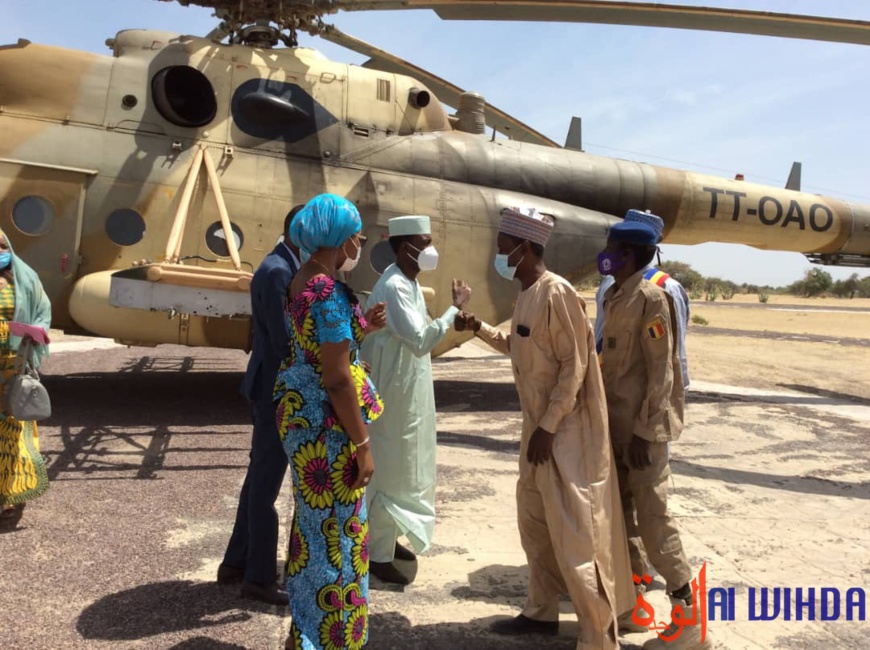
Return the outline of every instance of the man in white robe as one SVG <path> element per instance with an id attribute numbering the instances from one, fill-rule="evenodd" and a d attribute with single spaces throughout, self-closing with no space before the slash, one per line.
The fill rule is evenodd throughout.
<path id="1" fill-rule="evenodd" d="M 453 304 L 437 319 L 430 319 L 417 277 L 420 272 L 436 269 L 438 255 L 432 244 L 430 220 L 428 216 L 395 217 L 389 221 L 390 243 L 396 255 L 396 262 L 387 268 L 373 289 L 368 303 L 386 302 L 387 326 L 380 331 L 366 337 L 361 350 L 362 359 L 370 365 L 372 378 L 384 402 L 384 414 L 368 427 L 376 470 L 366 492 L 369 514 L 369 552 L 371 573 L 385 582 L 407 584 L 414 578 L 394 565 L 394 559 L 415 560 L 414 552 L 398 544 L 398 537 L 405 535 L 416 552 L 423 552 L 430 546 L 435 524 L 436 455 L 436 415 L 430 352 L 445 336 L 458 312 L 468 301 L 471 291 L 464 282 L 453 281 Z"/>

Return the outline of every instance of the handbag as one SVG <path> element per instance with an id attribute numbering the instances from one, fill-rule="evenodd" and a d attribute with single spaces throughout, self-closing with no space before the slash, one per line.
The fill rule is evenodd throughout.
<path id="1" fill-rule="evenodd" d="M 24 338 L 20 344 L 15 366 L 16 373 L 6 387 L 7 405 L 7 412 L 20 421 L 39 421 L 51 416 L 51 404 L 47 390 L 40 381 L 39 376 L 32 363 L 33 352 L 32 343 L 29 338 Z"/>

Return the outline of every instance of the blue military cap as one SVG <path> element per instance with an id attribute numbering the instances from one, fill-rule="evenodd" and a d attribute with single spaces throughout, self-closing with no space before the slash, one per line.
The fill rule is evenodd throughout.
<path id="1" fill-rule="evenodd" d="M 623 221 L 612 226 L 608 238 L 613 241 L 622 243 L 649 246 L 655 246 L 659 240 L 658 234 L 653 227 L 646 223 Z"/>

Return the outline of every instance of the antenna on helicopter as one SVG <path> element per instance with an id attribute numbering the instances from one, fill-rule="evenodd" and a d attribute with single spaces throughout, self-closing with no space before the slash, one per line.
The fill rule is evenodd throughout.
<path id="1" fill-rule="evenodd" d="M 206 36 L 209 39 L 216 42 L 222 42 L 225 38 L 229 38 L 229 44 L 240 44 L 263 49 L 271 49 L 281 42 L 288 48 L 294 48 L 298 46 L 297 29 L 293 26 L 286 26 L 282 24 L 278 26 L 272 25 L 270 19 L 258 19 L 254 23 L 245 25 L 237 21 L 229 20 L 224 20 Z"/>
<path id="2" fill-rule="evenodd" d="M 786 189 L 797 191 L 801 191 L 801 170 L 802 166 L 801 162 L 795 161 L 790 171 L 790 173 L 785 186 Z"/>
<path id="3" fill-rule="evenodd" d="M 231 38 L 230 42 L 234 44 L 242 44 L 262 48 L 269 49 L 277 45 L 280 39 L 280 30 L 272 26 L 267 18 L 263 20 L 257 20 L 254 24 L 243 27 Z"/>
<path id="4" fill-rule="evenodd" d="M 572 117 L 564 148 L 582 152 L 582 121 L 580 117 Z"/>

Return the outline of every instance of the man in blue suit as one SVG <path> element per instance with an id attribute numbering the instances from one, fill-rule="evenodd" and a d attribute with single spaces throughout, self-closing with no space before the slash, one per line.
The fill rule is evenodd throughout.
<path id="1" fill-rule="evenodd" d="M 253 338 L 252 349 L 241 391 L 251 404 L 253 431 L 249 465 L 241 491 L 234 528 L 223 561 L 217 571 L 217 581 L 221 584 L 241 583 L 242 596 L 277 605 L 288 605 L 288 594 L 276 581 L 276 562 L 279 522 L 274 504 L 279 494 L 288 463 L 276 426 L 273 388 L 280 365 L 286 355 L 289 342 L 289 334 L 285 320 L 285 304 L 287 288 L 300 265 L 298 249 L 290 243 L 288 232 L 293 218 L 304 206 L 293 207 L 284 220 L 284 239 L 265 257 L 255 273 L 251 282 L 252 326 Z"/>

